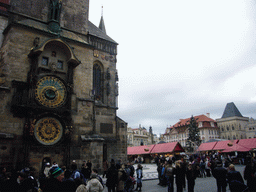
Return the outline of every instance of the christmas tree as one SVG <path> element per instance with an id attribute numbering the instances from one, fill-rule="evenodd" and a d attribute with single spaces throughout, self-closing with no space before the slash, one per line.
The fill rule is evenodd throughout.
<path id="1" fill-rule="evenodd" d="M 192 115 L 189 121 L 189 129 L 188 127 L 189 134 L 187 139 L 186 144 L 187 147 L 189 152 L 193 152 L 194 147 L 198 147 L 199 146 L 201 142 L 200 138 L 200 134 L 197 124 L 196 120 L 198 120 L 193 117 L 193 115 Z"/>

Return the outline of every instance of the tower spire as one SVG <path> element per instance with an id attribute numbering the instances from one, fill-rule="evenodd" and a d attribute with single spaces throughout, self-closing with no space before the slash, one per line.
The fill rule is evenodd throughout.
<path id="1" fill-rule="evenodd" d="M 105 34 L 106 32 L 103 16 L 103 5 L 102 7 L 101 14 L 101 18 L 99 26 L 99 30 L 100 28 Z"/>

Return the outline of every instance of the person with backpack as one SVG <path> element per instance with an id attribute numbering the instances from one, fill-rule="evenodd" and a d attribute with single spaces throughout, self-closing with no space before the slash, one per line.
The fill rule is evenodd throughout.
<path id="1" fill-rule="evenodd" d="M 125 192 L 131 192 L 134 186 L 134 183 L 135 179 L 129 175 L 131 175 L 131 170 L 129 166 L 128 165 L 127 163 L 125 166 L 125 171 L 127 175 L 127 178 L 125 182 L 124 189 Z"/>
<path id="2" fill-rule="evenodd" d="M 92 175 L 93 173 L 96 174 L 97 177 L 95 177 L 99 180 L 103 187 L 104 189 L 104 184 L 103 180 L 99 174 L 98 175 L 98 170 L 95 168 L 92 169 Z"/>
<path id="3" fill-rule="evenodd" d="M 173 175 L 174 169 L 172 164 L 172 160 L 170 159 L 169 159 L 165 169 L 164 174 L 167 179 L 168 192 L 173 192 L 174 190 L 174 185 L 173 187 L 174 179 L 174 173 Z"/>
<path id="4" fill-rule="evenodd" d="M 162 186 L 166 187 L 167 183 L 167 179 L 165 175 L 164 174 L 165 169 L 167 165 L 167 161 L 165 161 L 163 167 L 162 165 L 161 176 L 161 186 Z"/>
<path id="5" fill-rule="evenodd" d="M 71 167 L 71 171 L 72 173 L 71 178 L 73 178 L 76 183 L 77 187 L 78 186 L 81 184 L 81 180 L 85 183 L 86 183 L 86 179 L 82 173 L 77 169 L 77 165 L 76 162 L 72 162 Z"/>
<path id="6" fill-rule="evenodd" d="M 137 179 L 137 186 L 135 190 L 136 192 L 136 190 L 141 191 L 142 186 L 142 182 L 143 172 L 142 170 L 143 168 L 141 164 L 138 164 L 137 167 L 136 171 Z"/>
<path id="7" fill-rule="evenodd" d="M 71 165 L 71 169 L 72 173 L 71 177 L 75 180 L 79 178 L 80 178 L 80 173 L 77 168 L 77 165 L 74 161 Z"/>
<path id="8" fill-rule="evenodd" d="M 97 174 L 93 173 L 91 175 L 91 178 L 88 182 L 86 186 L 86 187 L 88 191 L 89 192 L 101 192 L 103 191 L 103 187 L 99 180 L 98 181 Z"/>

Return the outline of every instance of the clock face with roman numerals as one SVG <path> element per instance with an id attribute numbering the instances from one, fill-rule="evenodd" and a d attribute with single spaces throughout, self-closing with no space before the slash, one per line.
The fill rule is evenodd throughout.
<path id="1" fill-rule="evenodd" d="M 66 87 L 65 86 L 63 82 L 59 79 L 55 77 L 51 76 L 46 76 L 44 77 L 43 77 L 37 82 L 35 92 L 35 97 L 39 104 L 40 104 L 46 107 L 52 108 L 56 108 L 61 106 L 65 103 L 67 95 Z"/>

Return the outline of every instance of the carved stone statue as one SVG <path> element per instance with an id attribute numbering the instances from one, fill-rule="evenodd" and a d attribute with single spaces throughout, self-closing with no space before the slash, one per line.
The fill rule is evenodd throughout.
<path id="1" fill-rule="evenodd" d="M 60 17 L 60 13 L 62 5 L 62 4 L 61 0 L 50 0 L 50 18 L 48 19 L 52 20 L 59 21 Z"/>

